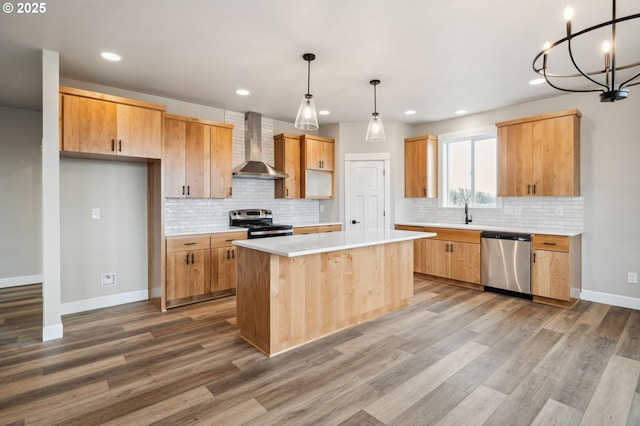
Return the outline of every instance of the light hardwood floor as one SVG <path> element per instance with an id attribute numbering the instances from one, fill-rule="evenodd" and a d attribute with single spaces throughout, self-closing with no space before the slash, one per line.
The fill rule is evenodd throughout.
<path id="1" fill-rule="evenodd" d="M 65 338 L 39 343 L 41 312 L 40 286 L 0 290 L 0 424 L 129 425 L 140 424 L 275 425 L 384 425 L 532 425 L 640 425 L 640 311 L 581 301 L 571 310 L 540 305 L 523 300 L 416 279 L 412 306 L 269 359 L 240 339 L 235 324 L 235 300 L 231 298 L 201 303 L 161 313 L 149 303 L 141 302 L 64 317 Z"/>

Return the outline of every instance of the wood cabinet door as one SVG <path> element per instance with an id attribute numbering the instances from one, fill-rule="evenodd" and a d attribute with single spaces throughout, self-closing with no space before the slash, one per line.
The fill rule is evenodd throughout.
<path id="1" fill-rule="evenodd" d="M 426 253 L 425 260 L 425 266 L 426 274 L 440 277 L 449 278 L 450 274 L 450 256 L 448 249 L 451 242 L 447 241 L 429 239 L 425 239 L 426 244 L 425 249 Z"/>
<path id="2" fill-rule="evenodd" d="M 306 169 L 313 170 L 322 170 L 322 162 L 321 146 L 319 142 L 315 140 L 311 139 L 305 139 L 304 143 L 305 145 L 305 151 Z"/>
<path id="3" fill-rule="evenodd" d="M 480 284 L 480 244 L 457 242 L 452 242 L 449 249 L 450 259 L 450 278 L 471 283 Z"/>
<path id="4" fill-rule="evenodd" d="M 116 103 L 69 95 L 62 95 L 62 147 L 63 151 L 102 154 L 115 154 L 117 133 Z"/>
<path id="5" fill-rule="evenodd" d="M 186 122 L 179 120 L 165 118 L 164 125 L 164 158 L 163 162 L 164 170 L 164 183 L 165 197 L 173 198 L 180 197 L 184 197 L 186 193 Z"/>
<path id="6" fill-rule="evenodd" d="M 117 154 L 132 157 L 158 159 L 162 158 L 162 112 L 150 109 L 121 104 L 117 104 Z"/>
<path id="7" fill-rule="evenodd" d="M 414 252 L 413 254 L 414 272 L 424 274 L 428 274 L 427 269 L 427 239 L 418 239 L 413 241 L 413 248 Z"/>
<path id="8" fill-rule="evenodd" d="M 226 246 L 212 249 L 211 260 L 212 267 L 211 282 L 211 291 L 213 292 L 231 289 L 236 287 L 236 252 L 234 246 Z"/>
<path id="9" fill-rule="evenodd" d="M 334 143 L 330 142 L 320 141 L 320 156 L 322 167 L 320 168 L 324 171 L 334 171 Z"/>
<path id="10" fill-rule="evenodd" d="M 210 256 L 211 249 L 205 249 L 201 250 L 193 250 L 189 252 L 189 286 L 190 292 L 189 296 L 196 296 L 212 292 L 211 291 Z"/>
<path id="11" fill-rule="evenodd" d="M 187 263 L 188 250 L 183 252 L 171 252 L 166 254 L 166 288 L 167 300 L 172 300 L 187 297 L 189 297 L 191 291 L 189 283 L 189 266 Z"/>
<path id="12" fill-rule="evenodd" d="M 196 123 L 186 123 L 186 183 L 187 187 L 186 196 L 193 198 L 209 198 L 210 194 L 210 126 Z"/>
<path id="13" fill-rule="evenodd" d="M 426 139 L 405 141 L 405 198 L 427 198 L 427 192 L 426 183 L 427 181 L 427 167 L 426 163 L 427 149 Z"/>
<path id="14" fill-rule="evenodd" d="M 532 123 L 515 124 L 501 127 L 498 128 L 498 196 L 522 196 L 533 195 L 532 160 Z"/>
<path id="15" fill-rule="evenodd" d="M 232 197 L 232 128 L 211 126 L 210 131 L 210 158 L 211 156 L 210 171 L 211 180 L 210 187 L 210 198 L 227 198 Z"/>
<path id="16" fill-rule="evenodd" d="M 570 276 L 570 257 L 569 253 L 557 252 L 552 251 L 534 250 L 534 260 L 532 266 L 532 295 L 567 301 L 570 301 L 570 289 L 571 285 Z"/>
<path id="17" fill-rule="evenodd" d="M 579 158 L 574 130 L 575 115 L 570 115 L 537 121 L 532 124 L 532 168 L 532 181 L 535 191 L 534 195 L 545 196 L 571 196 L 578 195 L 579 189 L 577 188 L 576 167 L 579 167 L 574 160 Z"/>
<path id="18" fill-rule="evenodd" d="M 280 181 L 282 185 L 281 191 L 282 193 L 280 198 L 286 198 L 295 199 L 300 198 L 301 176 L 300 165 L 300 143 L 299 138 L 284 137 L 282 143 L 282 151 L 278 153 L 279 159 L 276 160 L 276 169 L 281 170 L 289 176 L 284 179 L 276 181 L 277 185 Z M 282 167 L 281 169 L 277 167 Z"/>

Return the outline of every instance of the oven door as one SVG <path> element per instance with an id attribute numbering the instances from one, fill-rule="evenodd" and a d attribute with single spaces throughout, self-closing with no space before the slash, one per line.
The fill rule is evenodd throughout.
<path id="1" fill-rule="evenodd" d="M 248 239 L 265 238 L 284 236 L 288 236 L 293 235 L 292 229 L 261 229 L 259 230 L 250 230 L 248 233 Z"/>

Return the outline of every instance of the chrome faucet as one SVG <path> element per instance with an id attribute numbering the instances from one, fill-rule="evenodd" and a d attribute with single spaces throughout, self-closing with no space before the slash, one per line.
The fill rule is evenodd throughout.
<path id="1" fill-rule="evenodd" d="M 465 224 L 473 223 L 472 222 L 472 216 L 468 214 L 468 205 L 465 201 Z"/>

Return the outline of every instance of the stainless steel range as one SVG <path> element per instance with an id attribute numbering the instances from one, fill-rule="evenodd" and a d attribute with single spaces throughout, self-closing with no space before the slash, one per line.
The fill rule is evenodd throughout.
<path id="1" fill-rule="evenodd" d="M 293 225 L 274 224 L 271 210 L 257 209 L 243 209 L 241 210 L 233 210 L 229 212 L 230 224 L 232 226 L 248 228 L 247 238 L 249 239 L 275 237 L 293 235 Z"/>

